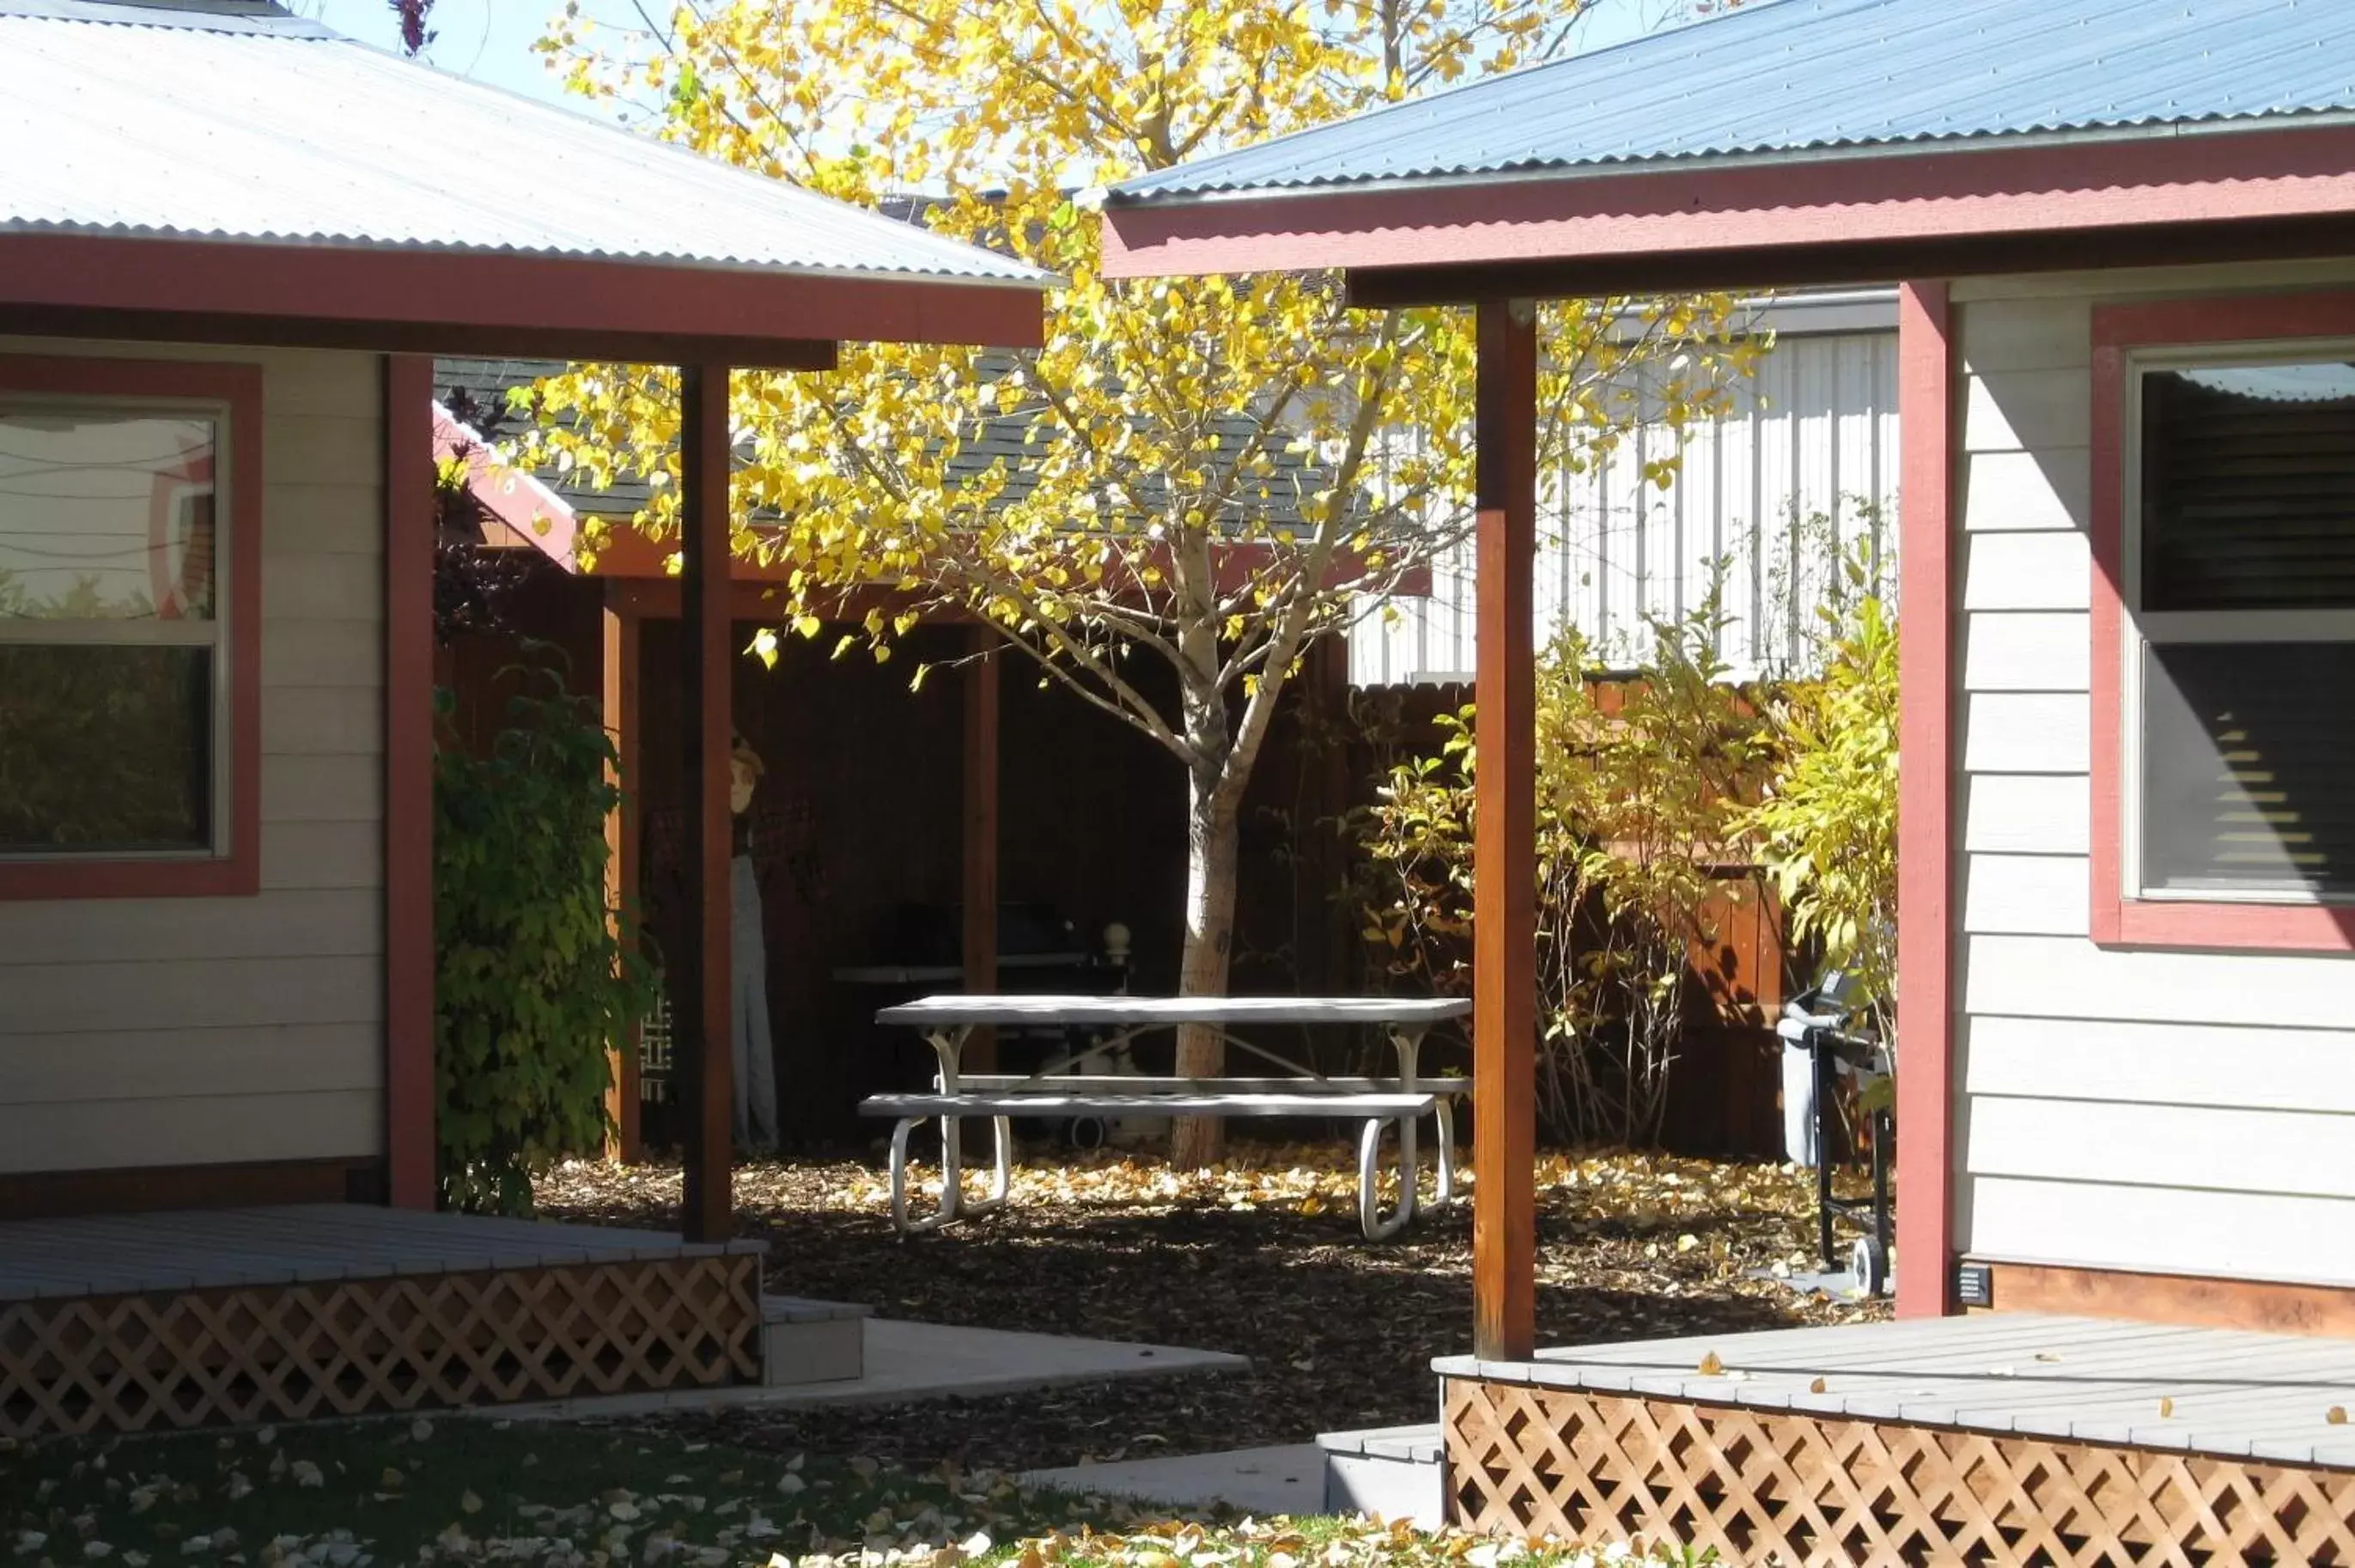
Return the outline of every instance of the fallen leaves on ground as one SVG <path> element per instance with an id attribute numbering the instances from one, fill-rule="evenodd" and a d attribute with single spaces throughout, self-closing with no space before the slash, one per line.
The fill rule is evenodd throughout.
<path id="1" fill-rule="evenodd" d="M 312 1454 L 325 1490 L 305 1488 L 286 1469 L 238 1491 L 229 1479 L 256 1471 L 250 1434 L 55 1439 L 0 1448 L 0 1563 L 42 1568 L 104 1562 L 128 1568 L 436 1568 L 497 1563 L 527 1568 L 1593 1568 L 1604 1563 L 1691 1563 L 1687 1556 L 1579 1550 L 1569 1541 L 1423 1531 L 1367 1518 L 1289 1520 L 1165 1519 L 1156 1505 L 1023 1489 L 1004 1474 L 944 1466 L 920 1475 L 877 1464 L 757 1454 L 672 1435 L 604 1426 L 458 1419 L 443 1422 L 433 1439 L 410 1439 L 395 1421 L 289 1428 L 284 1439 Z M 373 1486 L 393 1457 L 411 1487 L 388 1500 Z"/>
<path id="2" fill-rule="evenodd" d="M 277 1471 L 261 1465 L 253 1434 L 62 1438 L 0 1445 L 0 1565 L 56 1568 L 102 1561 L 130 1568 L 397 1568 L 402 1564 L 504 1563 L 548 1568 L 719 1568 L 767 1563 L 773 1555 L 930 1559 L 943 1544 L 993 1532 L 1003 1539 L 1139 1528 L 1146 1516 L 1136 1504 L 1023 1491 L 1006 1475 L 944 1468 L 919 1476 L 879 1465 L 759 1454 L 664 1434 L 602 1426 L 448 1419 L 413 1438 L 406 1420 L 288 1427 L 282 1440 L 305 1456 Z M 398 1472 L 404 1485 L 390 1493 L 382 1477 Z"/>
<path id="3" fill-rule="evenodd" d="M 1589 1549 L 1546 1535 L 1519 1539 L 1476 1535 L 1455 1530 L 1430 1531 L 1362 1516 L 1339 1520 L 1250 1520 L 1224 1528 L 1176 1520 L 1144 1524 L 1124 1534 L 1094 1531 L 1055 1532 L 999 1548 L 986 1534 L 928 1552 L 847 1557 L 773 1555 L 768 1568 L 951 1568 L 964 1563 L 990 1563 L 1007 1568 L 1498 1568 L 1507 1563 L 1530 1568 L 1604 1568 L 1607 1565 L 1690 1564 L 1703 1560 L 1695 1554 L 1669 1548 L 1641 1552 L 1616 1546 Z"/>
<path id="4" fill-rule="evenodd" d="M 883 1173 L 854 1159 L 760 1162 L 735 1173 L 740 1230 L 773 1243 L 767 1288 L 785 1294 L 867 1303 L 888 1317 L 1230 1350 L 1252 1358 L 1249 1373 L 1155 1378 L 911 1407 L 743 1409 L 666 1418 L 676 1425 L 761 1447 L 1018 1469 L 1305 1441 L 1316 1433 L 1431 1420 L 1433 1357 L 1470 1349 L 1470 1205 L 1424 1214 L 1397 1241 L 1369 1244 L 1358 1232 L 1348 1150 L 1237 1142 L 1225 1165 L 1180 1172 L 1152 1157 L 1113 1152 L 1021 1163 L 1007 1211 L 904 1242 L 890 1230 Z M 1774 1165 L 1624 1153 L 1546 1155 L 1538 1164 L 1540 1340 L 1562 1345 L 1869 1320 L 1887 1315 L 1883 1303 L 1806 1297 L 1764 1274 L 1813 1267 L 1813 1172 Z M 576 1162 L 560 1167 L 538 1186 L 541 1212 L 551 1219 L 675 1230 L 680 1189 L 677 1167 Z"/>

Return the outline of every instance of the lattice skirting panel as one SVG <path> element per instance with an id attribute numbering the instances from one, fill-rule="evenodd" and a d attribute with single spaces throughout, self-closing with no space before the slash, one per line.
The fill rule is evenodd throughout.
<path id="1" fill-rule="evenodd" d="M 760 1368 L 759 1258 L 751 1254 L 724 1254 L 202 1290 L 16 1301 L 0 1304 L 0 1435 L 118 1431 L 364 1413 L 758 1381 Z"/>
<path id="2" fill-rule="evenodd" d="M 2355 1471 L 2286 1467 L 2175 1453 L 1448 1379 L 1444 1400 L 1452 1518 L 1476 1528 L 1552 1533 L 1591 1542 L 1687 1543 L 1737 1563 L 1862 1564 L 2355 1564 Z"/>

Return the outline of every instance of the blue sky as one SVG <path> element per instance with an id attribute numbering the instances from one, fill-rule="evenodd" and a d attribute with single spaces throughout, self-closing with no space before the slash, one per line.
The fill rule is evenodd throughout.
<path id="1" fill-rule="evenodd" d="M 561 6 L 561 0 L 437 0 L 432 19 L 437 37 L 427 56 L 438 68 L 587 112 L 598 112 L 584 101 L 564 94 L 559 77 L 530 47 Z M 292 0 L 294 8 L 342 32 L 389 49 L 398 46 L 397 25 L 387 0 Z M 1587 47 L 1602 47 L 1653 27 L 1675 0 L 1603 0 L 1585 24 Z M 602 25 L 640 29 L 637 0 L 578 0 L 582 14 Z M 667 15 L 673 0 L 643 0 L 645 11 L 660 18 Z"/>

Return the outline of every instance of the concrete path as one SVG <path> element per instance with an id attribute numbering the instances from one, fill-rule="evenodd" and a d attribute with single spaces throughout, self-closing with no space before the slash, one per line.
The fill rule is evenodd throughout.
<path id="1" fill-rule="evenodd" d="M 1027 1472 L 1019 1477 L 1023 1484 L 1085 1494 L 1120 1497 L 1187 1508 L 1222 1503 L 1256 1517 L 1316 1515 L 1325 1511 L 1325 1455 L 1316 1443 L 1245 1449 L 1195 1456 L 1077 1466 Z"/>
<path id="2" fill-rule="evenodd" d="M 627 1415 L 668 1409 L 771 1408 L 846 1403 L 883 1403 L 948 1397 L 978 1397 L 1106 1379 L 1248 1370 L 1249 1359 L 1228 1353 L 1161 1346 L 927 1324 L 873 1317 L 865 1320 L 864 1377 L 773 1388 L 750 1387 L 591 1397 L 524 1406 L 486 1407 L 485 1413 L 506 1417 L 560 1418 Z"/>

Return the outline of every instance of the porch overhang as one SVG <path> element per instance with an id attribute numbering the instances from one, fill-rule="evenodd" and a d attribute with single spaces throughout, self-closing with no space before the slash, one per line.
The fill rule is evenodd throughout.
<path id="1" fill-rule="evenodd" d="M 1353 302 L 1372 306 L 1889 281 L 1908 278 L 2333 253 L 2355 247 L 2355 128 L 2337 124 L 2297 130 L 2227 130 L 2137 135 L 2095 133 L 1877 152 L 1666 160 L 1566 174 L 1465 176 L 1124 201 L 1115 193 L 1105 205 L 1105 273 L 1118 278 L 1327 269 L 1346 272 Z"/>
<path id="2" fill-rule="evenodd" d="M 1043 293 L 1039 284 L 406 247 L 274 243 L 0 231 L 0 332 L 348 349 L 391 353 L 472 353 L 666 364 L 724 363 L 745 368 L 831 369 L 838 341 L 932 342 L 1011 347 L 1036 347 L 1043 338 Z"/>

